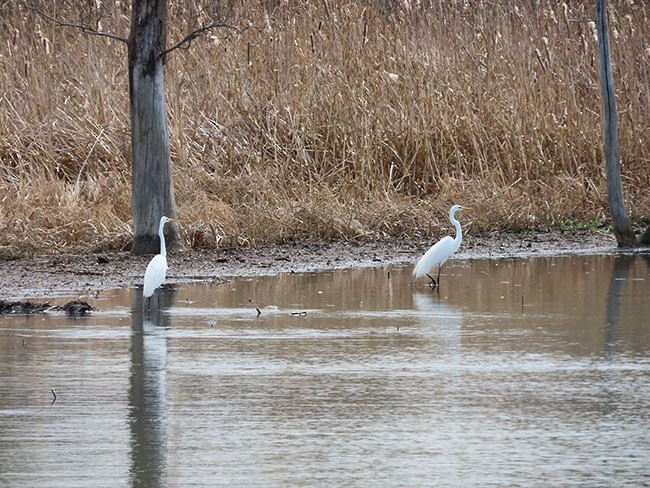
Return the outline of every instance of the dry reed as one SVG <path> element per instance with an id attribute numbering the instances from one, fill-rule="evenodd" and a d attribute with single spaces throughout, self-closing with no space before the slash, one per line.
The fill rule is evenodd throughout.
<path id="1" fill-rule="evenodd" d="M 211 14 L 225 15 L 229 23 L 248 28 L 243 36 L 225 28 L 193 42 L 190 48 L 173 52 L 165 68 L 177 207 L 185 238 L 192 247 L 211 247 L 321 239 L 413 237 L 437 234 L 453 202 L 473 206 L 471 232 L 562 226 L 566 221 L 598 224 L 608 222 L 602 158 L 597 56 L 592 3 L 543 1 L 517 8 L 509 2 L 467 1 L 430 2 L 294 1 L 217 3 Z M 0 246 L 39 251 L 127 248 L 130 241 L 130 155 L 126 48 L 122 44 L 58 26 L 11 4 L 0 12 L 0 86 Z M 609 1 L 613 62 L 620 116 L 619 128 L 625 196 L 637 223 L 650 212 L 650 43 L 650 19 L 647 1 Z M 170 2 L 169 44 L 206 20 L 196 2 Z M 101 20 L 100 29 L 128 36 L 129 10 L 117 1 Z M 78 22 L 75 2 L 61 2 L 54 16 Z"/>

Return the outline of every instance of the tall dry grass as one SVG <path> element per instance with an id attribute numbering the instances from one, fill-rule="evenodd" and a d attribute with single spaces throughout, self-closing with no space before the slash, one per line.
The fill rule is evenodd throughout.
<path id="1" fill-rule="evenodd" d="M 169 18 L 169 45 L 215 14 L 246 30 L 244 36 L 225 28 L 172 53 L 165 68 L 176 198 L 183 231 L 189 245 L 212 247 L 298 240 L 431 235 L 448 226 L 445 213 L 454 202 L 473 206 L 471 232 L 559 226 L 566 222 L 606 222 L 608 216 L 601 148 L 601 118 L 593 2 L 542 1 L 517 8 L 504 1 L 377 2 L 324 0 L 323 1 L 203 2 L 213 10 L 202 10 L 195 1 L 172 2 Z M 123 44 L 58 26 L 9 2 L 0 12 L 0 162 L 0 246 L 39 250 L 127 248 L 130 241 L 130 153 L 126 48 Z M 650 212 L 650 6 L 643 0 L 615 0 L 609 2 L 613 65 L 620 114 L 619 129 L 625 192 L 630 210 L 637 221 Z M 130 18 L 126 2 L 109 2 L 99 28 L 127 37 Z M 80 20 L 77 2 L 59 2 L 55 16 L 70 21 Z"/>

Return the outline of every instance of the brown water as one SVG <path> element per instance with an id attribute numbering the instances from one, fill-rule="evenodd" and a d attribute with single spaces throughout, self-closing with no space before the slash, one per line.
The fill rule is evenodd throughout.
<path id="1" fill-rule="evenodd" d="M 447 264 L 440 295 L 410 283 L 410 266 L 237 279 L 222 285 L 190 285 L 167 289 L 161 299 L 162 312 L 142 315 L 138 290 L 108 291 L 87 300 L 100 309 L 88 318 L 73 319 L 61 316 L 0 317 L 0 487 L 171 486 L 287 487 L 558 486 L 650 486 L 650 281 L 648 257 L 576 256 L 550 259 L 457 261 Z"/>

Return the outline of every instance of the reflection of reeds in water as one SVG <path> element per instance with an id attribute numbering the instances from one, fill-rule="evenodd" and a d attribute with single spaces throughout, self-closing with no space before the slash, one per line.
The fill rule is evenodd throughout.
<path id="1" fill-rule="evenodd" d="M 603 220 L 606 204 L 601 149 L 600 106 L 592 9 L 582 5 L 551 2 L 519 9 L 479 0 L 423 10 L 411 6 L 386 13 L 363 2 L 286 2 L 265 15 L 259 3 L 239 2 L 226 14 L 232 24 L 260 26 L 241 36 L 225 29 L 170 55 L 166 71 L 167 97 L 179 214 L 189 243 L 198 247 L 306 239 L 438 233 L 431 216 L 444 216 L 452 203 L 472 204 L 474 229 L 507 228 Z M 2 244 L 51 249 L 90 243 L 99 248 L 127 247 L 130 240 L 130 147 L 126 48 L 119 43 L 54 26 L 31 13 L 16 9 L 3 12 L 0 49 L 1 82 L 4 89 L 0 114 L 0 187 L 4 196 L 0 203 Z M 650 27 L 647 2 L 609 2 L 612 51 L 620 113 L 619 130 L 626 196 L 634 214 L 648 214 L 650 204 L 646 192 L 650 157 L 646 134 L 650 133 L 648 40 Z M 177 1 L 170 12 L 170 44 L 195 27 L 196 12 Z M 129 22 L 128 8 L 110 5 L 100 28 L 127 37 Z M 72 5 L 55 12 L 59 17 L 75 20 L 79 14 Z"/>
<path id="2" fill-rule="evenodd" d="M 462 304 L 463 299 L 469 300 L 475 308 L 489 314 L 502 314 L 506 303 L 513 317 L 520 317 L 522 326 L 532 322 L 531 316 L 546 317 L 541 321 L 544 333 L 575 335 L 567 344 L 568 349 L 576 344 L 591 342 L 594 350 L 599 350 L 610 340 L 606 336 L 620 333 L 617 329 L 619 322 L 623 330 L 620 334 L 633 345 L 636 337 L 644 336 L 645 313 L 648 308 L 641 298 L 647 283 L 646 267 L 639 256 L 586 255 L 531 259 L 495 260 L 472 260 L 471 271 L 464 272 L 464 280 L 448 280 L 448 300 L 451 305 Z M 588 338 L 580 337 L 584 332 L 575 322 L 577 317 L 582 321 L 602 327 L 606 339 L 599 333 Z M 469 283 L 470 297 L 464 296 Z M 519 306 L 523 297 L 524 307 Z"/>

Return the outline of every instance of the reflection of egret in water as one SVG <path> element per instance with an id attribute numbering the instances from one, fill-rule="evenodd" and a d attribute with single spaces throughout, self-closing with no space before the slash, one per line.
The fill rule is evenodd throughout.
<path id="1" fill-rule="evenodd" d="M 142 295 L 138 290 L 134 290 L 131 343 L 131 385 L 129 393 L 131 436 L 131 472 L 132 486 L 164 486 L 166 475 L 166 372 L 167 338 L 166 329 L 169 325 L 169 316 L 164 313 L 164 307 L 172 303 L 175 292 L 169 288 L 160 289 L 160 299 L 161 307 L 145 318 L 142 313 Z"/>
<path id="2" fill-rule="evenodd" d="M 433 340 L 441 346 L 440 354 L 445 355 L 456 356 L 460 354 L 461 343 L 462 313 L 460 310 L 447 304 L 441 302 L 440 296 L 429 293 L 425 293 L 415 292 L 413 296 L 414 307 L 419 313 L 420 323 L 427 328 L 426 330 L 431 332 Z"/>

